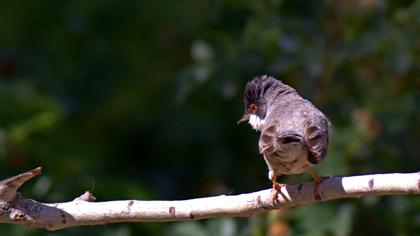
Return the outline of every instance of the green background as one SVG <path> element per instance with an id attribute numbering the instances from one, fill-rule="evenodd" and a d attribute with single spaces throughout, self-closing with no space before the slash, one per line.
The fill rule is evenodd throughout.
<path id="1" fill-rule="evenodd" d="M 392 172 L 414 172 L 420 170 L 420 1 L 351 0 L 329 1 L 236 0 L 122 1 L 108 0 L 86 1 L 19 1 L 3 0 L 0 4 L 0 176 L 5 178 L 39 166 L 44 167 L 44 173 L 32 180 L 21 189 L 25 196 L 44 202 L 70 201 L 87 190 L 92 191 L 99 201 L 122 199 L 186 199 L 221 194 L 236 194 L 270 188 L 266 167 L 257 149 L 258 135 L 247 125 L 235 125 L 243 112 L 243 89 L 246 82 L 259 74 L 272 75 L 297 89 L 300 94 L 310 100 L 329 116 L 334 126 L 328 157 L 315 168 L 321 175 L 350 175 Z M 413 196 L 387 196 L 332 201 L 293 208 L 287 212 L 266 214 L 240 219 L 226 218 L 192 222 L 170 223 L 137 223 L 75 228 L 54 232 L 11 225 L 0 225 L 2 235 L 243 235 L 265 235 L 282 227 L 287 228 L 289 235 L 418 235 L 420 231 L 420 200 Z M 308 174 L 280 177 L 285 183 L 297 183 L 311 180 Z"/>

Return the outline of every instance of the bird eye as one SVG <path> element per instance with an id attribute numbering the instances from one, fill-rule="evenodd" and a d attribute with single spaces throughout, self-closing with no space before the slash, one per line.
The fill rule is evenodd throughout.
<path id="1" fill-rule="evenodd" d="M 257 112 L 257 105 L 255 104 L 251 104 L 249 107 L 250 111 L 254 113 Z"/>

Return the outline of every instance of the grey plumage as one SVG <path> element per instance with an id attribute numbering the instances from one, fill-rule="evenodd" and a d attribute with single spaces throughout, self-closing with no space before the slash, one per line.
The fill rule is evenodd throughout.
<path id="1" fill-rule="evenodd" d="M 254 128 L 261 132 L 259 142 L 259 149 L 267 164 L 269 171 L 269 177 L 273 182 L 273 188 L 276 183 L 276 178 L 279 175 L 284 175 L 297 174 L 308 170 L 316 179 L 316 176 L 310 167 L 324 159 L 327 153 L 330 131 L 330 123 L 327 117 L 310 102 L 302 97 L 291 87 L 272 77 L 264 75 L 256 78 L 248 82 L 245 89 L 245 114 L 241 121 L 248 121 Z"/>

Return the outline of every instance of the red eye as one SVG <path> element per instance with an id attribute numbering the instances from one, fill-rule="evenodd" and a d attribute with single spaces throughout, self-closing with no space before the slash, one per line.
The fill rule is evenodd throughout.
<path id="1" fill-rule="evenodd" d="M 255 104 L 251 104 L 249 107 L 250 111 L 253 113 L 257 112 L 257 105 Z"/>

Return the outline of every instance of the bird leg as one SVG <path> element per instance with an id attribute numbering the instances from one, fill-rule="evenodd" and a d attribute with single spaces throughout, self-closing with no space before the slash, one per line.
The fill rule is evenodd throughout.
<path id="1" fill-rule="evenodd" d="M 285 187 L 286 185 L 287 184 L 278 183 L 276 180 L 277 176 L 275 172 L 270 170 L 269 173 L 269 179 L 272 181 L 273 187 L 271 199 L 273 204 L 275 205 L 279 203 L 278 196 L 279 192 L 280 192 L 281 187 Z"/>
<path id="2" fill-rule="evenodd" d="M 316 200 L 318 200 L 322 199 L 322 198 L 319 192 L 318 193 L 319 187 L 319 186 L 323 180 L 324 180 L 329 177 L 319 176 L 316 172 L 316 171 L 309 166 L 305 166 L 306 170 L 313 178 L 314 179 L 313 184 L 313 190 L 312 188 L 313 195 Z"/>

